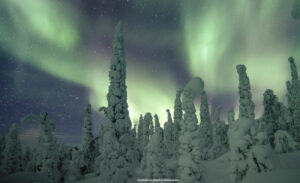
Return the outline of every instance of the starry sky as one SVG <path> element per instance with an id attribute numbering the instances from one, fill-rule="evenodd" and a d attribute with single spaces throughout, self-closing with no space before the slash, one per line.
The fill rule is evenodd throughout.
<path id="1" fill-rule="evenodd" d="M 286 90 L 285 83 L 289 78 L 289 66 L 286 58 L 293 55 L 300 68 L 300 25 L 299 19 L 300 6 L 294 6 L 294 0 L 183 0 L 88 0 L 0 0 L 0 132 L 7 133 L 9 126 L 13 123 L 20 123 L 20 118 L 29 113 L 38 114 L 42 111 L 47 111 L 56 124 L 55 134 L 59 141 L 71 144 L 80 142 L 85 107 L 88 103 L 92 103 L 95 135 L 99 130 L 99 125 L 103 120 L 103 116 L 96 109 L 106 105 L 106 94 L 108 90 L 108 71 L 112 52 L 111 48 L 114 28 L 118 21 L 123 21 L 126 53 L 128 98 L 130 116 L 133 123 L 137 122 L 139 115 L 149 112 L 158 114 L 162 123 L 167 120 L 166 108 L 173 111 L 176 90 L 183 87 L 193 77 L 198 76 L 204 79 L 212 114 L 218 105 L 223 106 L 222 119 L 230 107 L 238 108 L 238 76 L 235 69 L 236 64 L 245 64 L 250 78 L 257 117 L 263 112 L 262 103 L 262 96 L 265 89 L 272 88 L 282 102 L 286 102 L 285 94 Z M 21 137 L 23 141 L 30 142 L 38 136 L 38 128 L 34 125 L 20 125 Z M 199 114 L 199 96 L 195 102 Z"/>

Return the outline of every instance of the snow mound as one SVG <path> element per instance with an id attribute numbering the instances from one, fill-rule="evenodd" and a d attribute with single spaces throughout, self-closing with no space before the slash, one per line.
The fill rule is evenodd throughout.
<path id="1" fill-rule="evenodd" d="M 243 183 L 285 183 L 283 182 L 290 183 L 299 183 L 300 177 L 300 173 L 299 175 L 300 169 L 287 169 L 285 170 L 274 171 L 270 172 L 257 174 L 246 177 L 242 182 Z"/>
<path id="2" fill-rule="evenodd" d="M 0 178 L 0 182 L 3 183 L 52 183 L 52 181 L 48 178 L 46 174 L 40 173 L 25 172 L 21 172 L 19 173 L 13 174 L 6 177 Z"/>

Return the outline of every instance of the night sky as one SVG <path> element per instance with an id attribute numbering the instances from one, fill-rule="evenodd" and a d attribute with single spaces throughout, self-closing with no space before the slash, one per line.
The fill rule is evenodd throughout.
<path id="1" fill-rule="evenodd" d="M 96 109 L 106 105 L 106 96 L 108 89 L 108 72 L 112 50 L 111 46 L 114 28 L 118 21 L 123 20 L 127 67 L 127 81 L 129 110 L 132 121 L 136 123 L 140 114 L 149 112 L 158 114 L 162 123 L 167 120 L 166 108 L 173 111 L 176 90 L 183 87 L 194 76 L 203 77 L 212 113 L 219 104 L 223 106 L 222 118 L 230 107 L 238 108 L 238 76 L 234 67 L 238 64 L 246 64 L 252 88 L 253 98 L 256 105 L 256 117 L 262 114 L 262 93 L 268 88 L 272 89 L 282 102 L 286 102 L 285 94 L 286 90 L 285 83 L 289 78 L 289 65 L 286 58 L 293 55 L 300 68 L 300 22 L 291 16 L 294 0 L 162 0 L 25 0 L 0 0 L 0 132 L 7 134 L 9 126 L 13 123 L 20 123 L 20 118 L 29 113 L 38 114 L 42 111 L 47 111 L 56 124 L 56 136 L 60 142 L 78 143 L 80 139 L 85 105 L 92 103 L 96 135 L 103 118 Z M 33 142 L 39 133 L 36 125 L 20 125 L 22 142 Z M 199 96 L 195 104 L 199 108 Z M 197 114 L 199 120 L 199 109 Z"/>

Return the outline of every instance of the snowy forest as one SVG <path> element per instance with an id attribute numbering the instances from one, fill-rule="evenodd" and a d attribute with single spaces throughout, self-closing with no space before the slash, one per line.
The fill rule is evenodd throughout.
<path id="1" fill-rule="evenodd" d="M 61 183 L 66 182 L 124 183 L 143 182 L 150 182 L 211 183 L 220 182 L 224 183 L 259 182 L 273 182 L 285 180 L 290 183 L 299 181 L 300 158 L 300 82 L 294 58 L 290 57 L 286 63 L 290 65 L 291 73 L 291 80 L 286 82 L 286 96 L 289 103 L 285 104 L 279 101 L 273 90 L 267 88 L 262 95 L 263 99 L 264 109 L 262 116 L 254 116 L 255 105 L 252 99 L 250 79 L 247 75 L 246 65 L 237 65 L 236 70 L 239 77 L 239 85 L 237 90 L 239 94 L 239 108 L 237 112 L 232 109 L 227 112 L 227 120 L 222 120 L 220 116 L 222 106 L 218 107 L 212 119 L 211 117 L 204 82 L 200 77 L 195 77 L 188 82 L 185 87 L 174 92 L 174 104 L 173 115 L 168 108 L 166 112 L 168 119 L 165 123 L 161 123 L 157 114 L 146 113 L 141 115 L 137 125 L 133 125 L 129 115 L 127 99 L 126 68 L 122 22 L 116 26 L 112 50 L 113 54 L 110 64 L 109 78 L 110 82 L 107 95 L 107 106 L 100 107 L 98 111 L 106 117 L 101 126 L 99 136 L 93 136 L 92 106 L 88 104 L 84 110 L 85 116 L 82 129 L 82 142 L 76 146 L 71 146 L 58 143 L 53 133 L 56 125 L 47 112 L 26 115 L 21 120 L 21 124 L 35 123 L 39 126 L 40 132 L 37 145 L 33 148 L 25 147 L 21 144 L 16 123 L 12 125 L 7 136 L 0 135 L 0 182 L 20 182 L 24 183 L 37 182 Z M 200 95 L 200 119 L 197 119 L 196 109 L 194 101 L 196 95 Z M 234 113 L 238 114 L 236 119 Z"/>

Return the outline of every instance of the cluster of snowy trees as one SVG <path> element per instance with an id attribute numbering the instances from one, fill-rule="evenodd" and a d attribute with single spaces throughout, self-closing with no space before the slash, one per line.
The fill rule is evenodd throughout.
<path id="1" fill-rule="evenodd" d="M 22 148 L 18 134 L 18 125 L 12 125 L 7 137 L 0 136 L 0 176 L 15 173 L 20 171 L 43 172 L 55 182 L 63 182 L 64 179 L 75 180 L 83 178 L 85 174 L 94 173 L 99 176 L 100 182 L 118 183 L 123 182 L 136 182 L 137 178 L 158 179 L 177 179 L 181 182 L 205 182 L 204 167 L 202 162 L 216 159 L 228 152 L 230 163 L 230 169 L 232 173 L 232 180 L 237 183 L 242 181 L 248 174 L 272 171 L 273 167 L 271 159 L 277 153 L 284 153 L 299 150 L 300 134 L 300 83 L 295 63 L 293 57 L 289 58 L 292 76 L 292 80 L 287 82 L 287 105 L 280 102 L 272 90 L 268 89 L 263 95 L 264 113 L 260 118 L 255 119 L 254 110 L 255 106 L 252 97 L 250 83 L 244 64 L 236 67 L 239 78 L 239 117 L 235 119 L 234 109 L 230 109 L 227 114 L 227 121 L 220 119 L 221 106 L 217 108 L 213 118 L 211 118 L 207 97 L 202 79 L 197 77 L 192 79 L 184 88 L 177 91 L 174 103 L 173 117 L 169 109 L 166 110 L 167 120 L 162 128 L 158 116 L 148 113 L 141 115 L 137 127 L 133 126 L 129 116 L 127 97 L 126 74 L 126 66 L 122 26 L 120 22 L 116 27 L 113 45 L 113 54 L 110 67 L 109 76 L 110 81 L 107 97 L 107 106 L 98 110 L 104 112 L 105 120 L 101 125 L 99 136 L 93 136 L 93 127 L 91 114 L 92 110 L 91 105 L 87 105 L 83 122 L 82 144 L 72 147 L 57 143 L 53 133 L 55 129 L 54 123 L 45 112 L 38 115 L 27 115 L 22 119 L 22 123 L 35 122 L 39 125 L 40 133 L 37 146 L 33 148 Z M 200 120 L 198 121 L 194 103 L 194 99 L 199 93 L 201 97 L 200 110 Z"/>

